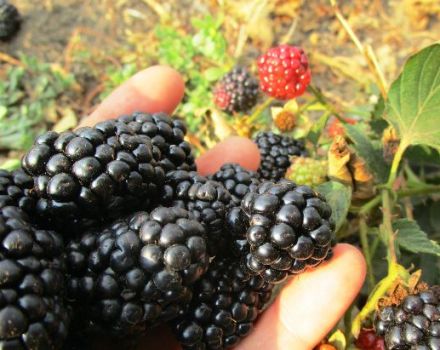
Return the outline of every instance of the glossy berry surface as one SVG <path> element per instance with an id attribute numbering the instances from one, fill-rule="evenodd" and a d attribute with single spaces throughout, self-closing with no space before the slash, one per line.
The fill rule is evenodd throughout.
<path id="1" fill-rule="evenodd" d="M 240 340 L 251 332 L 255 321 L 271 297 L 273 286 L 266 284 L 260 276 L 253 276 L 236 261 L 225 259 L 214 259 L 206 275 L 201 278 L 194 286 L 194 297 L 187 312 L 172 323 L 175 334 L 184 349 L 225 349 L 237 345 Z"/>
<path id="2" fill-rule="evenodd" d="M 440 310 L 439 287 L 432 287 L 432 288 L 414 295 L 409 295 L 398 305 L 384 307 L 378 311 L 376 315 L 375 326 L 376 333 L 384 338 L 386 349 L 393 350 L 410 349 L 425 350 L 433 350 L 440 349 Z"/>
<path id="3" fill-rule="evenodd" d="M 0 40 L 6 41 L 9 40 L 19 31 L 21 22 L 20 14 L 15 6 L 11 4 L 6 0 L 0 0 Z"/>
<path id="4" fill-rule="evenodd" d="M 251 76 L 247 70 L 241 67 L 236 67 L 222 78 L 216 85 L 213 92 L 214 98 L 214 103 L 221 109 L 229 113 L 238 112 L 245 112 L 251 109 L 256 104 L 259 91 L 258 83 L 255 78 Z"/>
<path id="5" fill-rule="evenodd" d="M 211 179 L 220 183 L 229 191 L 233 198 L 233 200 L 239 204 L 240 202 L 248 192 L 255 190 L 260 183 L 257 172 L 247 170 L 237 164 L 228 163 L 223 165 L 217 172 L 210 176 L 210 180 Z"/>
<path id="6" fill-rule="evenodd" d="M 190 172 L 180 170 L 167 173 L 164 189 L 164 193 L 161 197 L 162 203 L 181 207 L 186 209 L 194 215 L 205 227 L 208 238 L 208 248 L 211 255 L 216 255 L 218 251 L 225 247 L 227 236 L 224 231 L 225 219 L 228 211 L 232 203 L 232 197 L 228 190 L 220 183 L 209 179 L 194 172 Z"/>
<path id="7" fill-rule="evenodd" d="M 38 230 L 30 225 L 28 216 L 19 208 L 12 206 L 6 206 L 0 209 L 0 349 L 19 349 L 38 350 L 61 349 L 63 342 L 67 335 L 69 324 L 69 313 L 64 304 L 63 298 L 65 266 L 63 256 L 63 243 L 61 236 L 52 231 Z"/>
<path id="8" fill-rule="evenodd" d="M 99 123 L 94 128 L 86 127 L 62 133 L 48 132 L 37 138 L 33 146 L 24 157 L 22 163 L 24 170 L 33 177 L 34 186 L 29 193 L 37 201 L 35 213 L 50 225 L 65 228 L 67 223 L 76 223 L 85 218 L 97 221 L 107 218 L 117 218 L 128 212 L 150 207 L 152 198 L 156 198 L 162 188 L 166 171 L 180 168 L 191 169 L 195 167 L 190 147 L 183 139 L 186 131 L 185 126 L 178 120 L 174 120 L 163 114 L 152 114 L 134 113 L 134 114 Z"/>
<path id="9" fill-rule="evenodd" d="M 378 335 L 376 333 L 373 329 L 362 329 L 357 339 L 356 340 L 355 345 L 361 350 L 385 350 L 385 346 L 384 339 Z"/>
<path id="10" fill-rule="evenodd" d="M 302 49 L 298 47 L 286 45 L 281 45 L 270 49 L 264 54 L 258 58 L 258 70 L 261 90 L 271 97 L 283 100 L 292 99 L 301 95 L 304 93 L 311 80 L 311 73 L 306 55 Z"/>
<path id="11" fill-rule="evenodd" d="M 260 275 L 267 281 L 273 283 L 281 282 L 290 274 L 297 274 L 302 272 L 307 268 L 316 266 L 326 259 L 330 258 L 332 253 L 333 224 L 330 219 L 331 209 L 323 197 L 319 195 L 307 186 L 296 186 L 292 181 L 283 180 L 278 183 L 263 182 L 255 192 L 248 193 L 242 201 L 241 208 L 247 220 L 246 232 L 244 233 L 250 250 L 245 256 L 246 266 L 255 273 Z"/>
<path id="12" fill-rule="evenodd" d="M 288 136 L 279 135 L 272 132 L 261 132 L 256 137 L 254 141 L 257 145 L 259 149 L 261 158 L 260 168 L 257 170 L 261 180 L 267 180 L 276 181 L 284 177 L 288 168 L 291 164 L 290 158 L 293 156 L 304 156 L 306 153 L 305 148 L 303 143 Z"/>
<path id="13" fill-rule="evenodd" d="M 81 310 L 76 317 L 86 330 L 109 332 L 118 335 L 141 332 L 152 325 L 174 318 L 190 300 L 192 295 L 190 287 L 208 268 L 209 260 L 207 253 L 204 227 L 187 211 L 180 208 L 170 208 L 158 207 L 149 214 L 145 212 L 139 212 L 116 222 L 98 232 L 88 232 L 67 246 L 67 264 L 69 277 L 67 287 L 68 298 L 75 308 Z"/>
<path id="14" fill-rule="evenodd" d="M 33 186 L 33 178 L 27 174 L 21 169 L 11 172 L 0 169 L 0 209 L 6 206 L 17 206 L 27 213 L 31 214 L 35 209 L 36 200 L 29 196 L 29 191 Z"/>

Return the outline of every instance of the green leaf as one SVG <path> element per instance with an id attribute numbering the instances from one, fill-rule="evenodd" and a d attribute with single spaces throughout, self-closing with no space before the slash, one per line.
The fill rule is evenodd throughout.
<path id="1" fill-rule="evenodd" d="M 365 160 L 369 168 L 376 176 L 377 181 L 381 183 L 386 181 L 388 172 L 388 166 L 385 162 L 383 156 L 383 152 L 381 148 L 375 147 L 371 140 L 360 130 L 358 126 L 354 125 L 346 124 L 344 126 L 346 130 L 347 136 L 354 142 L 356 150 L 359 156 Z"/>
<path id="2" fill-rule="evenodd" d="M 429 239 L 426 233 L 421 230 L 417 222 L 411 220 L 405 219 L 399 219 L 393 222 L 393 229 L 397 231 L 397 243 L 404 249 L 414 253 L 425 253 L 440 256 L 440 245 L 436 242 Z"/>
<path id="3" fill-rule="evenodd" d="M 330 343 L 338 350 L 342 350 L 346 349 L 347 343 L 346 338 L 344 334 L 341 330 L 337 329 L 329 338 L 329 343 Z"/>
<path id="4" fill-rule="evenodd" d="M 410 145 L 421 144 L 427 145 L 435 148 L 440 149 L 440 44 L 435 44 L 422 50 L 410 58 L 405 65 L 402 72 L 396 81 L 392 85 L 390 89 L 386 106 L 386 112 L 384 117 L 388 120 L 399 133 L 401 140 L 401 144 L 404 149 Z"/>
<path id="5" fill-rule="evenodd" d="M 346 218 L 350 205 L 351 201 L 352 191 L 351 187 L 347 186 L 335 181 L 329 181 L 318 186 L 317 191 L 323 195 L 324 195 L 328 203 L 332 209 L 332 218 L 335 224 L 335 232 L 337 232 L 343 224 Z"/>
<path id="6" fill-rule="evenodd" d="M 224 69 L 223 69 L 219 67 L 212 67 L 205 70 L 204 75 L 205 79 L 206 79 L 209 81 L 215 81 L 222 77 L 223 76 L 225 72 Z"/>

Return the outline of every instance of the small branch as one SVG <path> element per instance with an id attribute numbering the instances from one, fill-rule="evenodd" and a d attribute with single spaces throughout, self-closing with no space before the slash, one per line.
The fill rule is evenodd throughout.
<path id="1" fill-rule="evenodd" d="M 392 202 L 390 196 L 390 192 L 387 188 L 382 191 L 382 199 L 383 223 L 381 226 L 382 231 L 386 239 L 386 243 L 388 246 L 388 260 L 389 266 L 396 264 L 397 260 L 395 248 L 394 232 L 392 226 Z"/>
<path id="2" fill-rule="evenodd" d="M 427 186 L 412 188 L 405 189 L 397 191 L 397 194 L 398 198 L 402 198 L 415 196 L 422 195 L 428 195 L 434 193 L 440 192 L 440 185 L 427 185 Z"/>
<path id="3" fill-rule="evenodd" d="M 248 120 L 247 120 L 249 124 L 255 122 L 255 121 L 266 108 L 270 106 L 270 105 L 275 99 L 271 97 L 268 97 L 264 102 L 257 106 L 253 113 L 249 116 Z"/>
<path id="4" fill-rule="evenodd" d="M 380 195 L 378 195 L 366 203 L 360 208 L 359 213 L 361 215 L 366 215 L 372 210 L 379 205 L 382 199 Z"/>
<path id="5" fill-rule="evenodd" d="M 391 189 L 397 176 L 399 166 L 403 155 L 407 147 L 406 143 L 401 142 L 399 145 L 395 155 L 394 156 L 390 171 L 390 173 L 388 181 L 386 185 L 389 189 Z"/>
<path id="6" fill-rule="evenodd" d="M 2 61 L 8 63 L 12 65 L 20 66 L 21 67 L 26 68 L 26 65 L 22 62 L 19 60 L 5 53 L 1 52 L 0 53 L 0 61 Z"/>
<path id="7" fill-rule="evenodd" d="M 327 100 L 327 98 L 318 89 L 311 85 L 309 85 L 307 89 L 310 93 L 314 95 L 317 101 L 321 103 L 326 109 L 332 113 L 332 115 L 339 119 L 341 122 L 345 123 L 345 120 Z"/>
<path id="8" fill-rule="evenodd" d="M 367 264 L 368 281 L 371 289 L 372 288 L 376 285 L 374 276 L 372 263 L 368 240 L 368 227 L 366 222 L 365 217 L 361 217 L 359 230 L 362 248 L 363 253 L 365 257 Z"/>

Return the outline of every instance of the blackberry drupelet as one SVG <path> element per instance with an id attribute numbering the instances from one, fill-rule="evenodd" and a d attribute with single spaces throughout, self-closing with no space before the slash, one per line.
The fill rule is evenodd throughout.
<path id="1" fill-rule="evenodd" d="M 237 211 L 235 220 L 228 217 L 228 223 L 237 234 L 241 229 L 242 237 L 239 241 L 246 266 L 253 272 L 262 276 L 267 282 L 276 283 L 283 281 L 290 274 L 297 274 L 302 272 L 308 267 L 318 266 L 322 261 L 331 257 L 331 250 L 334 226 L 330 218 L 332 210 L 323 197 L 306 186 L 297 186 L 292 182 L 284 179 L 278 183 L 263 182 L 256 191 L 248 193 L 241 202 L 242 213 Z M 243 225 L 243 219 L 237 219 L 241 215 L 247 219 Z M 244 236 L 246 237 L 247 245 L 242 243 Z"/>
<path id="2" fill-rule="evenodd" d="M 69 313 L 63 300 L 65 266 L 63 256 L 63 242 L 60 235 L 54 232 L 34 229 L 29 223 L 29 218 L 22 210 L 14 206 L 6 206 L 0 209 L 0 348 L 18 350 L 27 349 L 37 350 L 60 349 L 66 336 L 69 323 Z"/>
<path id="3" fill-rule="evenodd" d="M 408 295 L 399 305 L 385 306 L 376 313 L 375 328 L 377 334 L 384 337 L 385 341 L 386 349 L 393 350 L 436 350 L 440 349 L 440 286 L 435 286 L 430 289 L 414 295 Z"/>
<path id="4" fill-rule="evenodd" d="M 253 77 L 250 74 L 247 70 L 241 67 L 236 67 L 222 78 L 216 85 L 213 92 L 215 104 L 221 109 L 231 114 L 235 112 L 245 112 L 254 107 L 257 101 L 259 92 L 259 88 L 257 80 Z"/>
<path id="5" fill-rule="evenodd" d="M 157 323 L 170 320 L 179 314 L 192 297 L 190 286 L 205 273 L 209 263 L 206 247 L 205 232 L 203 226 L 187 211 L 181 208 L 172 208 L 158 207 L 149 214 L 145 212 L 139 212 L 112 224 L 100 232 L 85 233 L 81 238 L 70 243 L 67 248 L 67 266 L 68 270 L 67 297 L 74 307 L 80 310 L 78 320 L 82 321 L 84 329 L 91 331 L 111 331 L 116 335 L 133 334 L 141 332 Z"/>
<path id="6" fill-rule="evenodd" d="M 208 249 L 211 256 L 216 255 L 218 251 L 226 247 L 227 240 L 228 236 L 224 233 L 225 229 L 225 218 L 229 209 L 233 203 L 231 195 L 224 187 L 221 183 L 211 180 L 194 172 L 189 172 L 181 170 L 170 172 L 166 174 L 166 183 L 164 187 L 164 193 L 162 196 L 165 205 L 175 205 L 186 209 L 192 213 L 205 227 L 208 238 Z"/>
<path id="7" fill-rule="evenodd" d="M 27 174 L 21 169 L 11 172 L 0 169 L 0 209 L 6 206 L 17 206 L 27 213 L 31 213 L 35 208 L 36 200 L 28 196 L 30 190 L 33 186 L 33 178 Z"/>
<path id="8" fill-rule="evenodd" d="M 152 197 L 157 195 L 161 189 L 165 177 L 164 170 L 160 163 L 163 159 L 159 148 L 153 144 L 152 138 L 141 133 L 141 128 L 149 122 L 143 124 L 141 116 L 130 116 L 98 123 L 94 128 L 86 127 L 60 134 L 50 131 L 38 137 L 33 146 L 22 160 L 24 171 L 33 176 L 34 186 L 28 193 L 37 200 L 36 213 L 42 222 L 48 222 L 50 227 L 64 228 L 74 223 L 79 223 L 84 218 L 92 218 L 98 220 L 104 218 L 118 218 L 129 209 L 132 213 L 135 209 L 148 207 Z M 139 122 L 132 121 L 140 118 Z"/>
<path id="9" fill-rule="evenodd" d="M 211 264 L 208 271 L 194 286 L 194 297 L 187 312 L 172 323 L 173 329 L 179 341 L 184 349 L 225 349 L 236 345 L 240 340 L 251 332 L 253 325 L 259 314 L 270 299 L 273 290 L 273 286 L 263 281 L 262 277 L 252 275 L 235 260 L 221 259 L 215 259 Z"/>
<path id="10" fill-rule="evenodd" d="M 0 0 L 0 40 L 7 41 L 11 39 L 20 29 L 21 21 L 20 15 L 16 7 L 5 0 Z"/>
<path id="11" fill-rule="evenodd" d="M 279 135 L 272 132 L 261 132 L 256 136 L 255 141 L 260 151 L 261 157 L 261 163 L 258 171 L 260 178 L 266 180 L 277 181 L 285 176 L 285 174 L 291 163 L 290 158 L 293 156 L 306 156 L 306 151 L 303 143 L 288 136 Z"/>
<path id="12" fill-rule="evenodd" d="M 255 189 L 260 183 L 257 172 L 247 170 L 237 164 L 228 163 L 222 166 L 217 172 L 210 176 L 210 180 L 211 179 L 218 182 L 223 184 L 225 188 L 229 191 L 232 196 L 233 200 L 237 202 L 238 205 L 246 194 L 251 191 Z"/>

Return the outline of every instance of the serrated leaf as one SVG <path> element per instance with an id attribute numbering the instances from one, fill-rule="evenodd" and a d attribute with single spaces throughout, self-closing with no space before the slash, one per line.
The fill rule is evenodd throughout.
<path id="1" fill-rule="evenodd" d="M 356 151 L 360 157 L 364 159 L 367 164 L 368 168 L 375 174 L 378 182 L 380 183 L 385 182 L 387 177 L 388 171 L 388 166 L 385 162 L 383 158 L 383 154 L 381 149 L 377 149 L 369 138 L 355 125 L 346 124 L 345 127 L 347 136 L 354 142 Z"/>
<path id="2" fill-rule="evenodd" d="M 422 50 L 418 53 L 412 56 L 406 63 L 401 74 L 398 78 L 392 85 L 389 92 L 386 108 L 385 119 L 390 122 L 398 132 L 401 139 L 401 144 L 404 149 L 410 145 L 421 144 L 427 145 L 435 148 L 440 149 L 440 44 L 435 44 Z"/>
<path id="3" fill-rule="evenodd" d="M 404 249 L 414 253 L 425 253 L 440 256 L 440 245 L 436 242 L 429 239 L 426 233 L 422 231 L 417 222 L 411 220 L 405 219 L 399 219 L 393 222 L 393 229 L 397 231 L 397 243 Z"/>
<path id="4" fill-rule="evenodd" d="M 324 195 L 328 203 L 332 209 L 332 218 L 335 224 L 335 232 L 337 232 L 343 224 L 346 218 L 351 201 L 352 191 L 351 187 L 347 186 L 335 181 L 329 181 L 318 186 L 317 191 L 323 195 Z"/>

